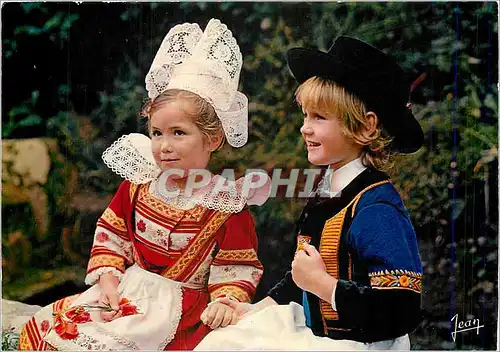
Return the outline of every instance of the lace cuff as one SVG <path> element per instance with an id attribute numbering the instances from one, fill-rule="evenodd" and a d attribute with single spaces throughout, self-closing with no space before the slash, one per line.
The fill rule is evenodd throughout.
<path id="1" fill-rule="evenodd" d="M 100 276 L 107 273 L 112 273 L 120 282 L 124 274 L 117 269 L 113 267 L 101 267 L 87 274 L 85 280 L 85 284 L 89 285 L 93 285 L 97 283 L 98 283 Z"/>

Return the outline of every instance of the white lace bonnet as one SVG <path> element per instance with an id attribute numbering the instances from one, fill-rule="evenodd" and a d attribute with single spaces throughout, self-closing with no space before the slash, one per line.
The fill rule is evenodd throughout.
<path id="1" fill-rule="evenodd" d="M 198 24 L 186 23 L 174 26 L 165 37 L 155 57 L 145 80 L 149 98 L 153 100 L 167 89 L 181 89 L 194 92 L 209 102 L 214 108 L 220 120 L 229 144 L 234 147 L 242 147 L 248 140 L 248 101 L 245 95 L 237 91 L 240 71 L 242 66 L 242 56 L 236 41 L 226 26 L 216 19 L 211 19 L 203 33 Z M 144 135 L 135 132 L 121 137 L 105 150 L 102 156 L 104 163 L 117 174 L 135 184 L 144 184 L 157 179 L 161 172 L 155 161 L 151 152 L 151 139 Z M 233 212 L 240 211 L 245 203 L 261 205 L 267 200 L 270 190 L 269 179 L 266 185 L 249 197 L 242 198 L 235 189 L 241 188 L 242 180 L 230 182 L 233 192 L 221 192 L 208 198 L 202 195 L 202 199 L 194 201 L 210 208 Z M 253 177 L 253 172 L 244 177 Z M 213 178 L 212 185 L 218 178 Z"/>
<path id="2" fill-rule="evenodd" d="M 166 35 L 155 57 L 145 80 L 149 98 L 153 100 L 167 89 L 180 89 L 190 91 L 199 95 L 213 106 L 222 124 L 228 143 L 234 147 L 242 147 L 248 140 L 248 101 L 245 95 L 237 91 L 242 63 L 242 55 L 235 39 L 227 26 L 216 19 L 211 19 L 203 33 L 198 24 L 192 23 L 186 23 L 174 26 Z"/>

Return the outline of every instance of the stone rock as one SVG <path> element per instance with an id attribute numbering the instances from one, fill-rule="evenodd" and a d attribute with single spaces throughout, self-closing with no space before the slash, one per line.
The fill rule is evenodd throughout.
<path id="1" fill-rule="evenodd" d="M 49 148 L 46 142 L 41 139 L 7 139 L 2 141 L 2 199 L 4 204 L 13 204 L 28 203 L 31 205 L 37 226 L 38 233 L 43 236 L 47 231 L 49 223 L 48 214 L 48 198 L 43 188 L 47 181 L 51 163 L 49 152 Z"/>
<path id="2" fill-rule="evenodd" d="M 24 325 L 35 313 L 39 311 L 42 307 L 35 305 L 30 305 L 19 302 L 3 299 L 2 300 L 2 331 L 10 331 L 14 332 L 19 333 Z"/>

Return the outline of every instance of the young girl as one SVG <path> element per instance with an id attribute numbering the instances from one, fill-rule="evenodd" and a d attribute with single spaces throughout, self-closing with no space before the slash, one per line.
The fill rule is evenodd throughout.
<path id="1" fill-rule="evenodd" d="M 237 89 L 242 60 L 241 53 L 230 31 L 220 21 L 211 19 L 203 33 L 197 24 L 186 23 L 172 28 L 163 41 L 146 78 L 146 85 L 150 99 L 145 108 L 151 139 L 139 134 L 123 136 L 102 154 L 106 164 L 125 179 L 108 207 L 98 221 L 85 281 L 93 287 L 81 294 L 61 299 L 44 308 L 31 319 L 21 333 L 20 348 L 30 350 L 135 350 L 192 349 L 211 329 L 234 322 L 233 309 L 214 300 L 222 296 L 241 303 L 250 301 L 262 274 L 262 267 L 256 255 L 257 241 L 253 219 L 245 204 L 263 203 L 266 193 L 250 198 L 233 190 L 241 189 L 241 180 L 226 183 L 227 188 L 215 190 L 221 176 L 214 176 L 201 187 L 188 190 L 190 172 L 207 168 L 211 153 L 218 149 L 226 138 L 233 147 L 247 143 L 247 99 Z M 201 322 L 201 314 L 206 308 L 211 320 L 208 326 Z M 163 177 L 167 173 L 172 177 Z"/>
<path id="2" fill-rule="evenodd" d="M 422 270 L 416 237 L 409 215 L 398 193 L 382 169 L 386 165 L 392 152 L 411 153 L 417 151 L 423 143 L 423 133 L 408 104 L 410 87 L 401 68 L 382 52 L 364 42 L 348 37 L 340 37 L 327 53 L 301 48 L 291 49 L 288 53 L 289 67 L 300 84 L 295 97 L 305 115 L 301 133 L 306 143 L 309 161 L 315 165 L 329 165 L 329 171 L 306 206 L 299 220 L 296 255 L 286 276 L 268 293 L 268 297 L 253 305 L 220 299 L 236 309 L 238 316 L 248 316 L 236 325 L 213 332 L 198 346 L 199 350 L 223 348 L 325 350 L 410 349 L 408 334 L 419 324 Z M 266 329 L 258 328 L 266 323 Z"/>

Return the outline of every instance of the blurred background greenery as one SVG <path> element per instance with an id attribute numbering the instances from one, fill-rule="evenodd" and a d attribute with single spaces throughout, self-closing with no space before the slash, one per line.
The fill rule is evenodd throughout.
<path id="1" fill-rule="evenodd" d="M 425 145 L 418 153 L 398 160 L 391 174 L 411 213 L 418 235 L 424 269 L 422 322 L 411 337 L 413 349 L 496 349 L 497 330 L 498 222 L 498 41 L 497 4 L 493 2 L 385 3 L 49 3 L 5 3 L 2 8 L 2 241 L 3 297 L 33 304 L 47 304 L 58 298 L 81 291 L 95 223 L 114 193 L 121 179 L 106 168 L 100 158 L 102 151 L 122 134 L 145 130 L 137 114 L 146 95 L 143 79 L 164 36 L 173 25 L 187 21 L 199 23 L 202 29 L 212 16 L 227 24 L 238 40 L 244 59 L 240 89 L 248 95 L 250 103 L 250 142 L 240 150 L 227 147 L 214 156 L 213 169 L 233 167 L 242 172 L 247 168 L 309 168 L 305 149 L 298 133 L 302 117 L 293 101 L 295 83 L 286 66 L 285 51 L 292 46 L 307 46 L 327 50 L 336 36 L 343 34 L 355 36 L 379 47 L 395 57 L 411 79 L 425 78 L 412 94 L 413 109 L 426 133 Z M 260 298 L 282 275 L 294 252 L 294 223 L 304 202 L 283 197 L 269 200 L 265 206 L 251 208 L 257 221 L 260 244 L 259 253 L 266 270 L 256 298 Z M 457 312 L 462 320 L 475 316 L 486 326 L 478 332 L 459 333 L 454 344 L 450 337 L 450 318 Z"/>

